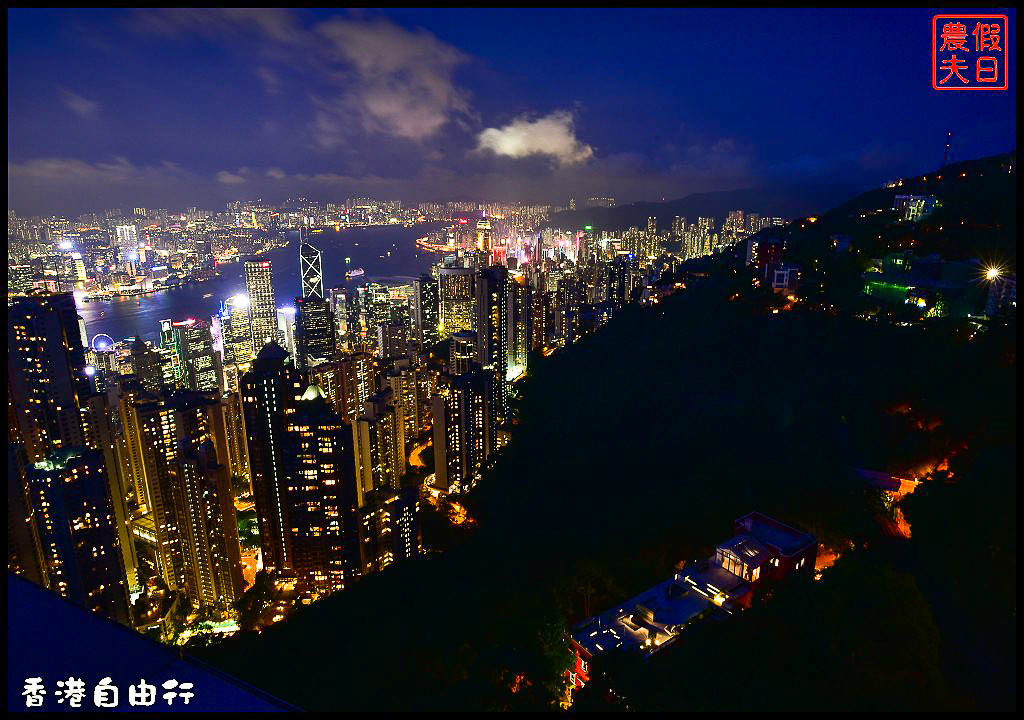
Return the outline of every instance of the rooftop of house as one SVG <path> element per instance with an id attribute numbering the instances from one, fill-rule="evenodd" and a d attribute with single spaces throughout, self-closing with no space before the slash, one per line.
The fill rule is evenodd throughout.
<path id="1" fill-rule="evenodd" d="M 758 512 L 752 512 L 736 521 L 736 529 L 752 536 L 762 543 L 776 549 L 785 556 L 792 556 L 816 544 L 814 536 L 791 527 L 783 523 Z"/>

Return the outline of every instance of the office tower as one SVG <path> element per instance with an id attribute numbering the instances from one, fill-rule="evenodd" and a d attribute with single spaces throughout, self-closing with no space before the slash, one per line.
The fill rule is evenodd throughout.
<path id="1" fill-rule="evenodd" d="M 295 298 L 295 340 L 294 338 L 296 364 L 301 370 L 326 362 L 335 354 L 335 344 L 333 319 L 328 301 L 312 297 Z"/>
<path id="2" fill-rule="evenodd" d="M 129 624 L 128 596 L 116 525 L 111 507 L 102 453 L 96 449 L 66 448 L 53 451 L 46 459 L 24 466 L 24 480 L 42 553 L 41 573 L 45 586 L 77 604 L 122 624 Z M 21 482 L 21 478 L 9 478 L 9 481 Z"/>
<path id="3" fill-rule="evenodd" d="M 13 297 L 8 300 L 8 371 L 9 417 L 14 416 L 13 426 L 9 429 L 23 445 L 29 462 L 45 461 L 52 451 L 81 447 L 85 444 L 80 413 L 84 398 L 91 393 L 89 378 L 86 374 L 85 354 L 72 294 L 68 293 Z"/>
<path id="4" fill-rule="evenodd" d="M 335 342 L 337 348 L 348 348 L 350 340 L 349 333 L 350 328 L 349 309 L 349 292 L 343 287 L 329 289 L 329 306 L 334 320 Z"/>
<path id="5" fill-rule="evenodd" d="M 247 294 L 249 299 L 250 329 L 253 350 L 256 354 L 267 343 L 278 338 L 276 302 L 272 280 L 272 267 L 270 261 L 251 261 L 244 264 Z"/>
<path id="6" fill-rule="evenodd" d="M 508 321 L 509 299 L 509 277 L 506 268 L 493 266 L 479 272 L 476 283 L 477 339 L 478 343 L 477 360 L 484 369 L 494 371 L 493 398 L 492 404 L 495 420 L 500 426 L 508 418 L 508 402 L 506 388 L 509 334 Z"/>
<path id="7" fill-rule="evenodd" d="M 284 477 L 283 441 L 287 414 L 291 413 L 303 392 L 301 376 L 288 360 L 288 354 L 275 341 L 262 346 L 250 370 L 241 380 L 240 387 L 247 439 L 251 479 L 260 533 L 264 568 L 288 572 L 292 566 L 291 546 L 284 519 L 287 484 Z"/>
<path id="8" fill-rule="evenodd" d="M 322 301 L 326 300 L 323 284 L 321 251 L 306 240 L 301 238 L 301 229 L 300 231 L 300 246 L 299 253 L 302 293 L 302 297 Z"/>
<path id="9" fill-rule="evenodd" d="M 518 277 L 511 280 L 509 284 L 508 303 L 508 356 L 506 374 L 506 380 L 511 382 L 524 373 L 527 367 L 527 360 L 531 345 L 531 307 L 532 295 L 530 287 L 526 283 L 525 278 Z"/>
<path id="10" fill-rule="evenodd" d="M 470 371 L 472 364 L 479 364 L 478 353 L 478 342 L 477 333 L 470 331 L 459 331 L 450 337 L 448 370 L 451 375 L 460 375 Z"/>
<path id="11" fill-rule="evenodd" d="M 477 230 L 477 250 L 486 258 L 490 254 L 493 244 L 492 229 L 488 219 L 485 217 L 478 221 L 476 226 Z"/>
<path id="12" fill-rule="evenodd" d="M 422 542 L 419 518 L 419 497 L 417 488 L 412 487 L 399 490 L 381 489 L 367 495 L 359 512 L 358 562 L 363 575 L 384 569 L 394 562 L 416 556 L 422 552 Z"/>
<path id="13" fill-rule="evenodd" d="M 408 338 L 408 327 L 402 324 L 390 323 L 377 325 L 377 356 L 381 358 L 389 358 L 407 355 L 409 351 Z"/>
<path id="14" fill-rule="evenodd" d="M 295 323 L 296 309 L 292 306 L 277 309 L 276 313 L 277 319 L 277 337 L 281 345 L 293 360 L 297 362 L 297 350 L 295 332 Z"/>
<path id="15" fill-rule="evenodd" d="M 184 370 L 184 386 L 188 389 L 207 392 L 218 391 L 223 388 L 223 374 L 220 355 L 214 349 L 213 338 L 210 326 L 207 322 L 191 318 L 185 321 L 173 323 L 177 338 L 176 344 L 180 357 L 180 365 Z"/>
<path id="16" fill-rule="evenodd" d="M 243 365 L 250 362 L 254 355 L 250 323 L 249 308 L 249 298 L 245 295 L 240 293 L 222 302 L 220 313 L 221 333 L 223 352 L 223 364 L 230 364 Z"/>
<path id="17" fill-rule="evenodd" d="M 294 404 L 294 410 L 285 420 L 283 437 L 283 519 L 289 544 L 290 571 L 302 587 L 317 595 L 327 594 L 341 589 L 358 576 L 358 501 L 351 427 L 330 408 L 321 389 L 311 384 Z"/>
<path id="18" fill-rule="evenodd" d="M 160 320 L 160 338 L 159 351 L 163 359 L 162 365 L 165 371 L 170 373 L 172 385 L 184 387 L 186 371 L 181 361 L 180 344 L 180 337 L 176 330 L 174 322 L 170 319 Z"/>
<path id="19" fill-rule="evenodd" d="M 343 356 L 336 360 L 310 369 L 310 380 L 321 388 L 333 408 L 348 422 L 353 422 L 363 411 L 364 404 L 375 391 L 377 370 L 373 359 L 368 353 L 355 353 Z"/>
<path id="20" fill-rule="evenodd" d="M 421 274 L 414 284 L 411 307 L 416 338 L 422 348 L 428 348 L 440 341 L 439 330 L 439 306 L 438 281 L 425 274 Z"/>
<path id="21" fill-rule="evenodd" d="M 382 488 L 399 489 L 405 470 L 405 449 L 404 422 L 393 401 L 393 393 L 389 390 L 372 395 L 364 404 L 364 413 L 357 418 L 351 429 L 353 441 L 359 505 L 363 506 L 364 494 Z"/>
<path id="22" fill-rule="evenodd" d="M 476 315 L 475 310 L 475 273 L 471 268 L 459 267 L 442 267 L 439 274 L 440 339 L 444 339 L 461 330 L 475 330 Z"/>
<path id="23" fill-rule="evenodd" d="M 227 437 L 223 409 L 215 393 L 176 390 L 163 392 L 158 399 L 141 399 L 132 406 L 139 432 L 137 453 L 141 456 L 150 504 L 148 508 L 155 532 L 157 570 L 169 589 L 182 592 L 194 608 L 207 607 L 224 610 L 240 597 L 243 589 L 237 522 L 227 464 Z"/>
<path id="24" fill-rule="evenodd" d="M 496 430 L 492 405 L 494 372 L 481 370 L 466 373 L 456 377 L 448 375 L 440 378 L 436 394 L 431 399 L 433 423 L 433 440 L 435 463 L 435 486 L 443 490 L 456 493 L 471 489 L 496 448 Z"/>
<path id="25" fill-rule="evenodd" d="M 122 248 L 130 248 L 134 250 L 138 244 L 138 240 L 137 229 L 135 225 L 119 225 L 115 227 L 118 246 Z"/>
<path id="26" fill-rule="evenodd" d="M 76 289 L 84 289 L 87 281 L 87 275 L 84 261 L 80 253 L 75 252 L 71 253 L 72 267 L 74 275 L 74 280 Z"/>

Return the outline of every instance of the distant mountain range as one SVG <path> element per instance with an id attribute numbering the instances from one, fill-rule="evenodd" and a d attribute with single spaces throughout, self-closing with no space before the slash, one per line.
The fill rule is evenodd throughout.
<path id="1" fill-rule="evenodd" d="M 590 225 L 599 230 L 621 230 L 632 226 L 646 227 L 648 217 L 655 216 L 661 229 L 669 228 L 674 217 L 685 217 L 688 222 L 696 222 L 697 217 L 715 217 L 720 223 L 732 209 L 758 213 L 764 216 L 791 219 L 822 211 L 849 197 L 856 189 L 836 186 L 794 189 L 790 188 L 753 188 L 692 194 L 683 198 L 664 202 L 641 202 L 608 208 L 584 208 L 554 214 L 548 223 L 551 227 L 572 228 Z"/>

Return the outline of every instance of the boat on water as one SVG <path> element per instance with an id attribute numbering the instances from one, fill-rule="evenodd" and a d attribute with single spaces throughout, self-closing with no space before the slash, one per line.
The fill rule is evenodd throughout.
<path id="1" fill-rule="evenodd" d="M 346 279 L 351 279 L 355 277 L 363 276 L 365 273 L 364 269 L 360 268 L 356 268 L 346 272 Z"/>
<path id="2" fill-rule="evenodd" d="M 213 296 L 213 293 L 207 293 L 203 295 L 202 298 L 205 299 L 209 298 Z"/>

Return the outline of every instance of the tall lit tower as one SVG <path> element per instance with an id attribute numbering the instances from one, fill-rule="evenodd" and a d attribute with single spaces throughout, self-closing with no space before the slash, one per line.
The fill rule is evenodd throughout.
<path id="1" fill-rule="evenodd" d="M 314 298 L 321 301 L 325 300 L 322 271 L 322 258 L 320 250 L 306 240 L 302 239 L 300 229 L 300 241 L 299 258 L 303 298 Z"/>
<path id="2" fill-rule="evenodd" d="M 272 281 L 272 270 L 271 261 L 249 261 L 244 264 L 247 293 L 249 298 L 250 328 L 253 350 L 257 354 L 264 345 L 278 337 L 276 301 Z"/>
<path id="3" fill-rule="evenodd" d="M 262 347 L 248 372 L 240 382 L 244 419 L 247 436 L 251 478 L 261 539 L 264 568 L 290 572 L 293 568 L 292 538 L 288 535 L 287 514 L 287 496 L 288 484 L 284 474 L 284 438 L 287 415 L 291 414 L 303 392 L 303 385 L 300 375 L 289 360 L 287 352 L 274 341 Z"/>

